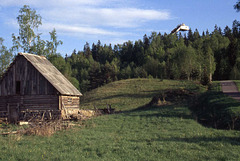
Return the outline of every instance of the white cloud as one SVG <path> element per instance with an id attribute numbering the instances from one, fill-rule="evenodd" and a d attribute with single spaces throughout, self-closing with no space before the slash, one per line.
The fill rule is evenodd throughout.
<path id="1" fill-rule="evenodd" d="M 4 24 L 18 28 L 16 17 L 18 14 L 18 10 L 25 4 L 36 10 L 43 18 L 42 23 L 43 25 L 39 27 L 39 32 L 45 36 L 49 36 L 48 32 L 53 30 L 54 27 L 57 31 L 58 36 L 74 37 L 78 39 L 87 41 L 90 40 L 94 41 L 98 40 L 102 40 L 106 42 L 110 42 L 113 44 L 122 43 L 130 39 L 139 39 L 140 32 L 138 30 L 147 28 L 153 22 L 163 21 L 172 19 L 171 11 L 164 10 L 138 8 L 135 4 L 139 3 L 135 0 L 86 0 L 0 0 L 0 9 L 9 10 L 9 13 L 4 12 Z"/>
<path id="2" fill-rule="evenodd" d="M 85 35 L 98 35 L 115 36 L 121 36 L 129 34 L 130 33 L 118 32 L 110 31 L 102 29 L 86 26 L 71 25 L 61 24 L 45 23 L 44 25 L 40 27 L 40 30 L 47 31 L 51 31 L 54 27 L 57 31 L 58 32 L 63 33 L 74 36 Z"/>
<path id="3" fill-rule="evenodd" d="M 108 24 L 115 27 L 136 27 L 142 25 L 142 23 L 147 21 L 154 20 L 166 20 L 170 18 L 170 16 L 169 12 L 165 11 L 149 10 L 140 9 L 134 8 L 120 8 L 116 9 L 101 9 L 100 12 L 101 17 L 103 17 Z"/>
<path id="4" fill-rule="evenodd" d="M 45 21 L 53 23 L 70 24 L 77 24 L 80 26 L 84 25 L 97 27 L 101 26 L 102 27 L 129 28 L 138 27 L 144 25 L 144 23 L 151 21 L 158 21 L 171 19 L 171 15 L 169 11 L 165 10 L 161 10 L 145 9 L 135 8 L 127 6 L 123 7 L 116 5 L 121 3 L 117 0 L 41 0 L 43 1 L 35 0 L 0 0 L 0 6 L 16 6 L 20 8 L 25 4 L 29 4 L 31 8 L 36 8 L 37 12 L 42 16 Z M 112 3 L 112 6 L 108 8 L 105 7 Z"/>
<path id="5" fill-rule="evenodd" d="M 66 7 L 67 8 L 57 8 L 49 10 L 41 10 L 41 13 L 42 17 L 47 17 L 51 21 L 60 21 L 68 23 L 77 23 L 90 25 L 105 26 L 109 26 L 121 28 L 122 27 L 136 27 L 141 25 L 145 22 L 154 20 L 157 21 L 163 20 L 167 20 L 171 18 L 169 11 L 148 10 L 133 8 L 98 8 L 90 7 L 92 8 L 87 7 L 83 8 L 73 7 L 71 9 Z"/>

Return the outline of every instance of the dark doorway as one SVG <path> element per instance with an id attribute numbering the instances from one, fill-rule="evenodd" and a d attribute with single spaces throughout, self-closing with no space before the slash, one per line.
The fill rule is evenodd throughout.
<path id="1" fill-rule="evenodd" d="M 20 81 L 16 81 L 16 94 L 20 94 L 21 85 Z"/>

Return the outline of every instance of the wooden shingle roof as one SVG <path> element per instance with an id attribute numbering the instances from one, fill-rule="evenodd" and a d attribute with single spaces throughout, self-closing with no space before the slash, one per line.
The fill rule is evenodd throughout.
<path id="1" fill-rule="evenodd" d="M 48 80 L 55 88 L 61 95 L 69 95 L 82 96 L 82 95 L 71 83 L 54 65 L 43 56 L 40 56 L 32 54 L 24 53 L 20 53 L 17 55 L 21 55 L 24 56 L 27 60 L 29 62 Z"/>

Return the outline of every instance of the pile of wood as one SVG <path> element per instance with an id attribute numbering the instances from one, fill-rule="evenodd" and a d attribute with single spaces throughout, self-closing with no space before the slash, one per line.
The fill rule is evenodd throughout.
<path id="1" fill-rule="evenodd" d="M 108 103 L 106 108 L 100 109 L 96 108 L 96 106 L 94 106 L 94 110 L 87 110 L 79 109 L 81 110 L 70 111 L 68 110 L 65 115 L 67 117 L 64 119 L 73 120 L 83 120 L 88 119 L 92 117 L 101 115 L 106 114 L 111 114 L 115 113 L 115 109 L 112 108 L 110 104 L 109 105 Z"/>
<path id="2" fill-rule="evenodd" d="M 75 110 L 68 113 L 65 115 L 69 118 L 67 119 L 61 119 L 61 114 L 59 111 L 47 110 L 42 111 L 38 110 L 31 110 L 21 111 L 21 116 L 19 117 L 22 121 L 18 121 L 19 125 L 26 125 L 26 128 L 22 128 L 16 131 L 12 131 L 2 132 L 1 135 L 19 134 L 22 135 L 32 135 L 49 136 L 60 130 L 65 130 L 72 127 L 72 126 L 77 125 L 71 121 L 74 120 L 85 120 L 95 116 L 98 116 L 104 114 L 113 114 L 115 111 L 115 109 L 111 108 L 111 105 L 107 105 L 107 107 L 102 109 L 99 109 L 95 108 L 95 110 Z"/>
<path id="3" fill-rule="evenodd" d="M 85 120 L 95 116 L 98 116 L 99 114 L 99 112 L 94 110 L 78 110 L 78 111 L 69 115 L 68 120 Z"/>
<path id="4" fill-rule="evenodd" d="M 22 111 L 20 112 L 20 116 L 19 120 L 24 121 L 30 122 L 33 121 L 37 122 L 38 121 L 55 120 L 57 120 L 61 118 L 61 114 L 60 111 L 56 110 L 25 110 L 27 111 Z"/>

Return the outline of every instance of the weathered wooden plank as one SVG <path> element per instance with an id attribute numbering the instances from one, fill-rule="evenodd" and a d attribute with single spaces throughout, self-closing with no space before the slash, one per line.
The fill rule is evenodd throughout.
<path id="1" fill-rule="evenodd" d="M 7 101 L 5 97 L 0 96 L 0 111 L 6 111 L 7 109 L 6 105 Z"/>
<path id="2" fill-rule="evenodd" d="M 4 76 L 0 83 L 0 111 L 6 111 L 7 107 L 12 108 L 13 107 L 8 105 L 18 104 L 19 108 L 22 110 L 61 110 L 63 105 L 67 108 L 79 108 L 79 101 L 80 103 L 79 95 L 81 95 L 69 82 L 66 78 L 62 76 L 60 72 L 48 61 L 37 56 L 34 56 L 19 54 L 14 61 L 10 66 Z M 68 95 L 69 94 L 75 94 L 78 96 L 59 96 L 59 93 Z M 47 68 L 44 65 L 46 62 Z M 45 73 L 51 73 L 48 75 Z M 54 72 L 56 75 L 55 77 Z"/>
<path id="3" fill-rule="evenodd" d="M 22 95 L 43 94 L 48 94 L 46 95 L 53 94 L 57 95 L 57 90 L 53 87 L 54 86 L 45 79 L 35 68 L 32 64 L 22 57 L 17 57 L 15 62 L 8 70 L 4 77 L 0 83 L 0 96 L 12 95 L 16 95 L 16 81 L 20 81 L 20 94 Z"/>
<path id="4" fill-rule="evenodd" d="M 80 100 L 78 96 L 61 96 L 61 100 L 63 105 L 64 105 L 65 108 L 79 108 L 79 102 Z"/>

